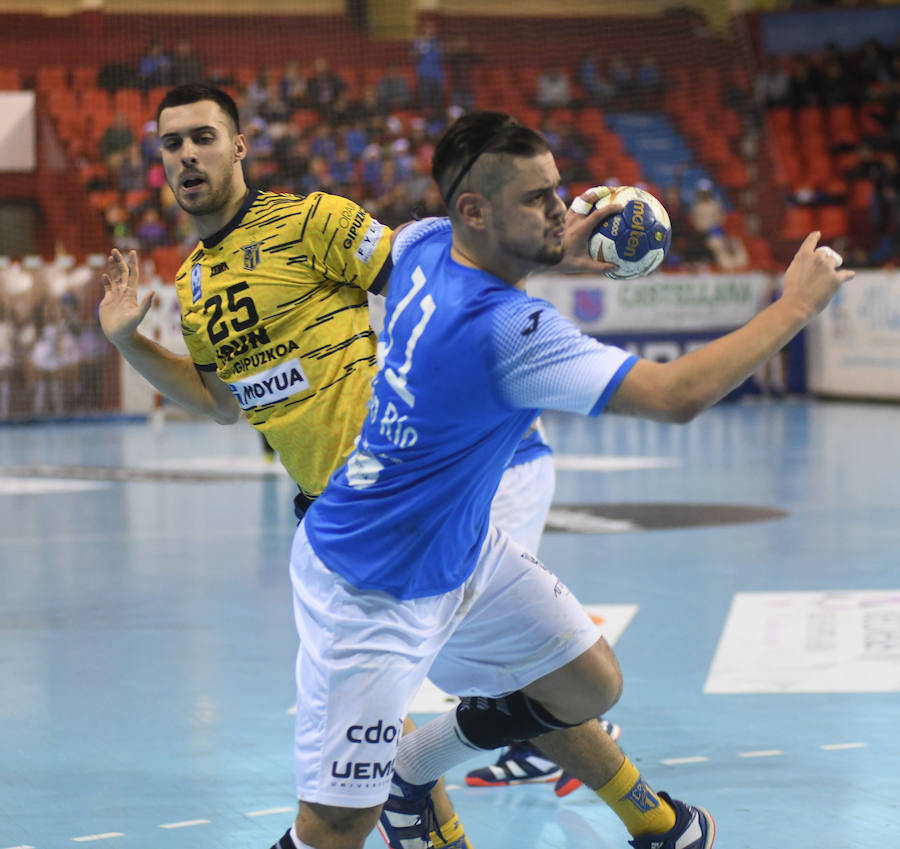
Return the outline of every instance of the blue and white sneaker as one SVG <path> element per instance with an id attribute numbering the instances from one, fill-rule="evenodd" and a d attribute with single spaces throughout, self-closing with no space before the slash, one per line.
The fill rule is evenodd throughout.
<path id="1" fill-rule="evenodd" d="M 709 849 L 713 845 L 716 829 L 712 816 L 704 809 L 673 799 L 665 792 L 659 792 L 658 795 L 662 798 L 674 809 L 676 816 L 676 823 L 670 831 L 662 835 L 644 835 L 628 842 L 635 849 Z"/>
<path id="2" fill-rule="evenodd" d="M 562 769 L 552 761 L 547 759 L 534 747 L 527 743 L 514 743 L 502 752 L 495 764 L 473 770 L 466 775 L 465 781 L 468 786 L 479 787 L 498 787 L 522 784 L 556 781 L 563 773 Z"/>
<path id="3" fill-rule="evenodd" d="M 574 776 L 564 770 L 557 780 L 554 787 L 554 791 L 557 796 L 561 798 L 568 795 L 573 792 L 581 786 L 582 782 Z M 621 727 L 616 724 L 600 717 L 599 721 L 601 728 L 614 742 L 618 740 L 621 735 Z"/>
<path id="4" fill-rule="evenodd" d="M 410 784 L 394 773 L 391 784 L 389 797 L 385 803 L 377 826 L 380 833 L 390 849 L 435 849 L 430 836 L 431 832 L 440 833 L 430 793 L 436 782 L 419 785 Z"/>

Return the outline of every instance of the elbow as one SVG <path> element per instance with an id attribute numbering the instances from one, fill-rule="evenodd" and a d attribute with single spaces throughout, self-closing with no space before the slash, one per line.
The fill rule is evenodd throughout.
<path id="1" fill-rule="evenodd" d="M 218 407 L 212 410 L 209 415 L 218 425 L 231 425 L 236 423 L 241 417 L 241 410 L 236 404 L 235 406 L 226 408 Z"/>
<path id="2" fill-rule="evenodd" d="M 683 425 L 691 422 L 703 411 L 703 407 L 699 405 L 689 404 L 683 404 L 671 411 L 671 417 L 669 420 L 671 423 Z"/>
<path id="3" fill-rule="evenodd" d="M 687 397 L 682 398 L 675 398 L 671 404 L 667 407 L 662 418 L 666 423 L 679 424 L 681 425 L 689 423 L 699 416 L 709 405 L 700 400 Z"/>

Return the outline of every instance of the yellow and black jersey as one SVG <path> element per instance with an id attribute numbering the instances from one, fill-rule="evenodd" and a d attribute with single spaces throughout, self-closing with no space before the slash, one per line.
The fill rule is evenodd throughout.
<path id="1" fill-rule="evenodd" d="M 251 424 L 262 432 L 304 494 L 313 498 L 323 490 L 332 471 L 347 458 L 363 421 L 376 359 L 376 340 L 368 322 L 367 291 L 378 293 L 390 274 L 390 230 L 349 199 L 322 193 L 300 196 L 251 191 L 238 213 L 222 230 L 202 241 L 176 274 L 184 339 L 198 369 L 215 372 L 230 387 Z"/>

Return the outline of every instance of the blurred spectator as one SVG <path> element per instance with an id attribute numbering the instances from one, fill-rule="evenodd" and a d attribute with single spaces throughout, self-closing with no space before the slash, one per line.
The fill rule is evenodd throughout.
<path id="1" fill-rule="evenodd" d="M 411 48 L 414 59 L 417 89 L 418 108 L 436 110 L 443 108 L 444 81 L 443 51 L 434 26 L 431 22 L 425 22 L 421 27 L 419 33 L 413 40 Z"/>
<path id="2" fill-rule="evenodd" d="M 162 219 L 159 211 L 154 206 L 144 210 L 140 217 L 140 221 L 135 234 L 141 250 L 147 251 L 157 247 L 169 244 L 170 240 L 168 229 Z"/>
<path id="3" fill-rule="evenodd" d="M 864 40 L 857 55 L 855 63 L 857 71 L 865 89 L 890 81 L 891 75 L 889 53 L 875 37 Z"/>
<path id="4" fill-rule="evenodd" d="M 612 55 L 609 61 L 607 72 L 607 76 L 614 89 L 616 101 L 627 102 L 633 94 L 633 72 L 630 64 L 623 54 L 617 53 Z"/>
<path id="5" fill-rule="evenodd" d="M 121 112 L 116 114 L 114 121 L 103 133 L 99 140 L 98 147 L 100 157 L 112 175 L 117 175 L 120 163 L 126 152 L 134 141 L 134 136 L 129 125 L 128 116 Z"/>
<path id="6" fill-rule="evenodd" d="M 895 265 L 900 263 L 900 161 L 895 150 L 884 155 L 882 162 L 882 170 L 875 182 L 873 205 L 873 228 L 879 239 L 874 251 L 873 259 L 877 264 L 890 263 Z"/>
<path id="7" fill-rule="evenodd" d="M 304 107 L 308 97 L 307 82 L 302 72 L 300 64 L 297 60 L 291 60 L 286 63 L 280 86 L 280 97 L 292 109 L 298 109 Z"/>
<path id="8" fill-rule="evenodd" d="M 275 143 L 270 133 L 267 122 L 261 116 L 256 116 L 246 123 L 245 132 L 248 145 L 248 151 L 247 160 L 252 161 L 268 158 L 274 156 L 275 150 Z"/>
<path id="9" fill-rule="evenodd" d="M 143 167 L 146 174 L 153 162 L 161 162 L 161 156 L 159 140 L 157 133 L 157 125 L 155 120 L 147 122 L 143 125 L 139 142 Z"/>
<path id="10" fill-rule="evenodd" d="M 146 186 L 146 173 L 141 151 L 141 144 L 133 141 L 128 147 L 120 161 L 116 186 L 120 192 L 143 190 Z"/>
<path id="11" fill-rule="evenodd" d="M 376 89 L 377 106 L 380 111 L 387 113 L 395 111 L 409 109 L 412 102 L 412 96 L 409 84 L 405 76 L 397 66 L 390 66 L 378 82 Z"/>
<path id="12" fill-rule="evenodd" d="M 194 52 L 191 42 L 186 39 L 182 39 L 176 45 L 171 61 L 172 86 L 176 86 L 186 83 L 201 81 L 203 77 L 203 64 L 201 60 Z"/>
<path id="13" fill-rule="evenodd" d="M 149 44 L 146 52 L 138 62 L 138 82 L 141 88 L 146 89 L 171 85 L 172 75 L 172 59 L 160 39 L 153 39 Z"/>
<path id="14" fill-rule="evenodd" d="M 268 96 L 270 81 L 270 74 L 268 68 L 260 65 L 256 74 L 245 87 L 241 100 L 241 115 L 242 123 L 247 123 L 260 114 Z"/>
<path id="15" fill-rule="evenodd" d="M 859 102 L 859 91 L 856 76 L 846 69 L 845 65 L 836 57 L 831 57 L 823 62 L 821 92 L 821 99 L 824 106 Z"/>
<path id="16" fill-rule="evenodd" d="M 446 60 L 450 103 L 458 106 L 467 111 L 473 109 L 475 104 L 474 83 L 474 67 L 481 62 L 481 56 L 472 46 L 469 39 L 464 33 L 455 38 L 447 45 Z"/>
<path id="17" fill-rule="evenodd" d="M 41 316 L 35 328 L 35 337 L 29 359 L 32 388 L 32 412 L 39 416 L 45 413 L 45 404 L 49 403 L 49 411 L 58 416 L 63 414 L 63 386 L 61 377 L 60 338 L 62 328 L 57 301 L 48 300 L 44 304 Z"/>
<path id="18" fill-rule="evenodd" d="M 640 109 L 652 109 L 657 107 L 665 89 L 665 84 L 662 72 L 654 56 L 648 53 L 644 55 L 634 74 L 634 95 L 636 107 Z"/>
<path id="19" fill-rule="evenodd" d="M 715 192 L 711 181 L 704 178 L 698 182 L 695 197 L 690 210 L 690 219 L 694 232 L 700 236 L 718 268 L 724 271 L 734 271 L 747 266 L 748 256 L 742 240 L 738 236 L 726 234 L 724 229 L 725 211 L 721 199 Z"/>
<path id="20" fill-rule="evenodd" d="M 320 56 L 315 59 L 313 67 L 313 73 L 307 81 L 307 92 L 310 106 L 318 110 L 322 116 L 327 118 L 331 116 L 334 105 L 347 86 L 343 79 L 331 70 L 327 58 Z"/>
<path id="21" fill-rule="evenodd" d="M 783 60 L 777 56 L 768 56 L 765 61 L 764 67 L 757 72 L 754 84 L 754 96 L 759 105 L 772 107 L 789 105 L 791 80 Z"/>
<path id="22" fill-rule="evenodd" d="M 270 125 L 283 124 L 289 120 L 292 112 L 292 107 L 283 99 L 278 79 L 270 78 L 267 86 L 265 98 L 258 111 L 259 116 Z"/>
<path id="23" fill-rule="evenodd" d="M 577 81 L 584 91 L 591 105 L 602 107 L 611 102 L 615 94 L 614 86 L 601 69 L 597 53 L 592 51 L 585 54 L 582 58 L 578 68 Z"/>
<path id="24" fill-rule="evenodd" d="M 797 109 L 821 104 L 822 96 L 822 82 L 821 75 L 810 57 L 800 55 L 794 58 L 790 78 L 788 97 L 788 102 L 791 107 Z"/>
<path id="25" fill-rule="evenodd" d="M 11 407 L 11 383 L 13 378 L 15 361 L 15 328 L 6 308 L 2 294 L 0 294 L 0 420 L 9 418 Z"/>
<path id="26" fill-rule="evenodd" d="M 334 156 L 337 146 L 335 138 L 332 129 L 326 124 L 323 123 L 316 126 L 310 139 L 309 148 L 311 156 L 320 157 L 330 161 Z"/>
<path id="27" fill-rule="evenodd" d="M 356 193 L 353 188 L 356 181 L 356 161 L 350 155 L 346 147 L 340 146 L 336 150 L 329 163 L 331 173 L 337 193 L 344 196 L 351 196 Z"/>
<path id="28" fill-rule="evenodd" d="M 538 107 L 546 109 L 571 106 L 571 88 L 568 75 L 559 65 L 543 70 L 536 79 L 535 102 Z"/>

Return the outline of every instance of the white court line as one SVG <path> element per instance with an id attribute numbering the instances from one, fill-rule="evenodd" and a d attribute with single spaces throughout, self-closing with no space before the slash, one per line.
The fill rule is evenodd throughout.
<path id="1" fill-rule="evenodd" d="M 825 744 L 818 747 L 822 750 L 827 751 L 835 751 L 866 748 L 866 743 L 860 742 L 850 742 L 846 743 Z"/>
<path id="2" fill-rule="evenodd" d="M 109 832 L 107 833 L 103 833 L 70 838 L 75 842 L 88 842 L 108 839 L 125 836 L 124 833 L 118 832 Z"/>
<path id="3" fill-rule="evenodd" d="M 741 752 L 738 753 L 738 757 L 743 758 L 760 758 L 780 756 L 784 754 L 783 750 L 774 749 L 770 750 L 764 750 Z"/>
<path id="4" fill-rule="evenodd" d="M 205 824 L 210 824 L 210 821 L 206 819 L 197 819 L 193 820 L 161 824 L 157 827 L 164 829 L 177 829 L 190 827 Z"/>
<path id="5" fill-rule="evenodd" d="M 294 811 L 295 807 L 277 807 L 279 808 L 274 808 L 248 812 L 245 813 L 244 816 L 251 817 L 255 817 L 279 814 L 290 813 Z"/>
<path id="6" fill-rule="evenodd" d="M 667 766 L 676 765 L 696 763 L 703 763 L 708 762 L 709 759 L 705 756 L 694 756 L 690 757 L 661 759 L 660 763 Z"/>

